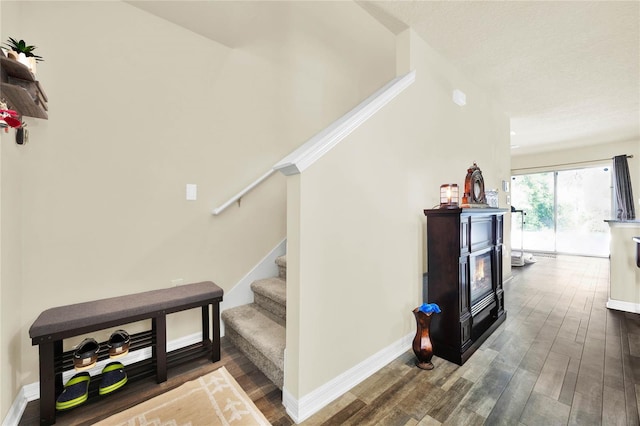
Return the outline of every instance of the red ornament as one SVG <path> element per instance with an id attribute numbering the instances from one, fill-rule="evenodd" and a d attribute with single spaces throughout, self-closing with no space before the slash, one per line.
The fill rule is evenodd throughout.
<path id="1" fill-rule="evenodd" d="M 0 121 L 4 121 L 9 127 L 16 128 L 20 128 L 22 124 L 21 120 L 18 119 L 18 114 L 16 111 L 7 109 L 0 109 Z"/>

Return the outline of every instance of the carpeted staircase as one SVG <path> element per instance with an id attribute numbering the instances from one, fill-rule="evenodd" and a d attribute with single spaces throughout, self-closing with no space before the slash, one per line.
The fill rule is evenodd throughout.
<path id="1" fill-rule="evenodd" d="M 255 281 L 251 284 L 251 288 L 254 293 L 254 303 L 229 309 L 222 312 L 221 317 L 225 325 L 225 335 L 272 381 L 282 390 L 283 382 L 286 312 L 286 256 L 281 256 L 276 259 L 279 271 L 279 276 Z"/>

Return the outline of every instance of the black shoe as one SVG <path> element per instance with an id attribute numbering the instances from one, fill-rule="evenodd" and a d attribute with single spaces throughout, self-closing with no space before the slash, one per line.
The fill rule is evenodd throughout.
<path id="1" fill-rule="evenodd" d="M 122 330 L 117 330 L 111 334 L 110 338 L 108 342 L 109 354 L 110 358 L 115 359 L 123 356 L 127 354 L 129 350 L 130 340 L 130 336 L 126 331 Z"/>
<path id="2" fill-rule="evenodd" d="M 86 338 L 75 349 L 73 357 L 74 368 L 79 371 L 90 369 L 95 366 L 98 357 L 99 345 L 95 339 L 91 338 Z"/>

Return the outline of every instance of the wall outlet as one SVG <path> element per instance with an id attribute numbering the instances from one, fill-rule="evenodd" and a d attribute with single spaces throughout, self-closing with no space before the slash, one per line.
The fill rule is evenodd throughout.
<path id="1" fill-rule="evenodd" d="M 171 280 L 172 287 L 176 287 L 184 284 L 184 279 L 180 278 L 176 279 Z"/>

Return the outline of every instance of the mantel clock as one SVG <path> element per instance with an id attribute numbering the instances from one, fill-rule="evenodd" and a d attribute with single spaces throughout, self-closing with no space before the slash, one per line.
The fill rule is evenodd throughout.
<path id="1" fill-rule="evenodd" d="M 465 183 L 464 195 L 462 201 L 463 205 L 467 205 L 471 207 L 486 207 L 487 205 L 485 194 L 484 180 L 482 175 L 482 171 L 474 161 L 473 166 L 468 168 Z"/>

